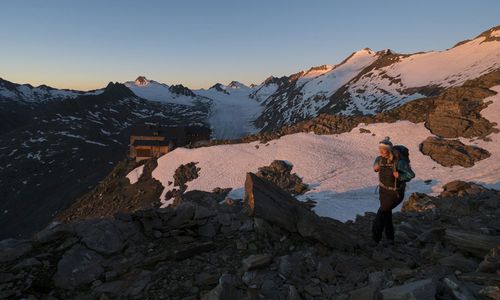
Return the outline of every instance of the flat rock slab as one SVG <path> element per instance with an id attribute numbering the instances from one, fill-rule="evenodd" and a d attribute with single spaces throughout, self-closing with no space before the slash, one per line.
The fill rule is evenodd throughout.
<path id="1" fill-rule="evenodd" d="M 268 265 L 272 262 L 272 256 L 269 254 L 254 254 L 242 260 L 242 264 L 245 269 L 246 270 L 250 270 L 264 267 Z"/>
<path id="2" fill-rule="evenodd" d="M 432 280 L 433 279 L 425 279 L 394 287 L 382 290 L 381 292 L 383 300 L 406 300 L 410 299 L 415 300 L 422 300 L 435 299 L 436 287 Z"/>
<path id="3" fill-rule="evenodd" d="M 500 236 L 496 236 L 480 234 L 473 232 L 469 232 L 461 230 L 455 229 L 445 229 L 445 239 L 452 244 L 461 250 L 472 254 L 479 258 L 483 258 L 491 249 L 500 244 Z"/>
<path id="4" fill-rule="evenodd" d="M 206 241 L 208 242 L 195 243 L 189 244 L 179 249 L 174 250 L 173 252 L 173 256 L 175 260 L 182 260 L 204 252 L 209 251 L 215 248 L 215 244 L 211 241 Z"/>
<path id="5" fill-rule="evenodd" d="M 101 285 L 94 289 L 97 292 L 110 294 L 114 296 L 121 296 L 128 297 L 135 296 L 139 295 L 151 280 L 151 271 L 143 270 L 135 270 L 125 275 L 122 279 L 115 281 L 105 283 Z"/>
<path id="6" fill-rule="evenodd" d="M 469 273 L 458 275 L 458 279 L 462 281 L 473 282 L 478 284 L 487 285 L 500 285 L 500 275 L 492 273 L 472 272 L 473 273 Z"/>
<path id="7" fill-rule="evenodd" d="M 375 285 L 369 285 L 362 288 L 360 288 L 351 292 L 349 296 L 348 300 L 373 300 L 377 299 L 378 289 L 379 288 Z"/>

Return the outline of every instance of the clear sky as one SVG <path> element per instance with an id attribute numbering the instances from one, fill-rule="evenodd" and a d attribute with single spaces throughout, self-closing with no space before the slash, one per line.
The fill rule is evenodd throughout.
<path id="1" fill-rule="evenodd" d="M 110 81 L 122 82 L 135 79 L 139 75 L 169 84 L 181 83 L 191 88 L 207 88 L 217 82 L 227 83 L 235 79 L 247 84 L 261 82 L 270 75 L 280 76 L 288 75 L 313 66 L 338 63 L 354 51 L 367 47 L 378 50 L 389 48 L 402 53 L 445 49 L 464 39 L 471 38 L 500 23 L 500 0 L 453 0 L 447 1 L 397 0 L 344 1 L 282 0 L 243 1 L 191 0 L 163 1 L 60 0 L 28 1 L 0 1 L 0 77 L 17 83 L 46 84 L 57 88 L 90 89 L 103 87 Z"/>

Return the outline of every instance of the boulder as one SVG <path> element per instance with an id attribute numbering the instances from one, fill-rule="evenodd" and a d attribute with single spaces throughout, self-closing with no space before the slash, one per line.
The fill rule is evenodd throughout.
<path id="1" fill-rule="evenodd" d="M 481 285 L 495 285 L 500 286 L 500 274 L 485 273 L 479 272 L 470 272 L 472 273 L 468 273 L 460 274 L 458 275 L 458 279 L 462 281 L 471 282 Z"/>
<path id="2" fill-rule="evenodd" d="M 493 91 L 480 87 L 469 86 L 465 87 L 456 87 L 448 89 L 433 100 L 434 109 L 428 113 L 425 125 L 433 134 L 447 138 L 468 137 L 467 138 L 478 136 L 483 137 L 494 131 L 493 124 L 480 115 L 480 111 L 486 106 L 481 100 L 489 96 L 494 95 Z"/>
<path id="3" fill-rule="evenodd" d="M 32 251 L 33 247 L 31 241 L 27 240 L 6 239 L 1 241 L 0 242 L 0 262 L 7 262 L 12 261 Z"/>
<path id="4" fill-rule="evenodd" d="M 298 292 L 296 287 L 292 285 L 288 285 L 288 288 L 287 299 L 292 300 L 301 300 L 302 298 Z"/>
<path id="5" fill-rule="evenodd" d="M 184 245 L 173 251 L 173 255 L 175 260 L 183 260 L 185 259 L 202 253 L 214 249 L 215 245 L 212 241 L 207 241 L 203 242 L 197 242 Z"/>
<path id="6" fill-rule="evenodd" d="M 53 277 L 54 285 L 60 288 L 67 289 L 73 289 L 92 282 L 98 278 L 105 271 L 101 265 L 104 259 L 94 251 L 88 249 L 80 244 L 76 244 L 62 256 L 57 266 L 57 271 Z"/>
<path id="7" fill-rule="evenodd" d="M 497 246 L 500 242 L 500 236 L 496 236 L 480 234 L 476 232 L 470 232 L 457 229 L 452 229 L 450 228 L 445 230 L 445 239 L 459 249 L 468 253 L 470 253 L 480 258 L 484 257 L 492 248 Z"/>
<path id="8" fill-rule="evenodd" d="M 391 271 L 392 277 L 394 280 L 399 281 L 404 281 L 413 277 L 414 271 L 408 268 L 393 268 Z"/>
<path id="9" fill-rule="evenodd" d="M 126 274 L 119 280 L 103 283 L 93 290 L 99 293 L 104 293 L 109 294 L 115 297 L 124 297 L 122 298 L 138 296 L 144 289 L 151 280 L 151 271 L 143 270 L 135 270 Z"/>
<path id="10" fill-rule="evenodd" d="M 435 137 L 429 137 L 421 143 L 419 147 L 422 153 L 431 157 L 435 161 L 441 165 L 447 167 L 457 166 L 471 167 L 478 161 L 488 158 L 491 154 L 486 150 L 476 146 L 468 145 L 463 144 L 460 140 L 451 140 Z"/>
<path id="11" fill-rule="evenodd" d="M 485 256 L 483 260 L 479 265 L 478 270 L 479 272 L 496 273 L 500 271 L 500 245 L 491 249 L 489 253 Z"/>
<path id="12" fill-rule="evenodd" d="M 268 265 L 272 262 L 272 256 L 269 254 L 254 254 L 242 260 L 242 265 L 245 270 L 249 270 L 256 269 L 264 267 Z"/>
<path id="13" fill-rule="evenodd" d="M 387 278 L 385 272 L 381 271 L 376 271 L 378 272 L 373 272 L 368 274 L 368 282 L 370 285 L 374 285 L 379 288 L 382 287 L 382 286 Z"/>
<path id="14" fill-rule="evenodd" d="M 176 212 L 175 216 L 171 218 L 168 222 L 168 225 L 174 227 L 178 227 L 187 223 L 193 219 L 195 212 L 195 207 L 192 203 L 188 202 L 183 202 L 183 203 L 176 207 L 175 213 Z"/>
<path id="15" fill-rule="evenodd" d="M 213 289 L 208 293 L 201 297 L 202 300 L 227 300 L 231 299 L 237 300 L 242 299 L 243 296 L 241 291 L 236 288 L 236 284 L 234 278 L 229 274 L 223 274 L 219 279 L 219 284 Z"/>
<path id="16" fill-rule="evenodd" d="M 436 208 L 436 204 L 434 203 L 435 197 L 429 196 L 427 194 L 415 192 L 411 194 L 409 198 L 405 202 L 404 201 L 402 206 L 401 211 L 406 212 L 421 212 L 429 210 L 432 210 Z"/>
<path id="17" fill-rule="evenodd" d="M 443 279 L 443 284 L 445 288 L 448 292 L 449 294 L 453 295 L 453 299 L 468 299 L 472 300 L 476 299 L 473 294 L 464 284 L 457 280 L 455 276 L 451 275 L 444 278 Z"/>
<path id="18" fill-rule="evenodd" d="M 199 226 L 197 231 L 200 236 L 210 238 L 215 236 L 217 232 L 216 233 L 216 229 L 213 223 L 209 222 L 206 223 L 206 224 Z"/>
<path id="19" fill-rule="evenodd" d="M 302 194 L 308 190 L 308 186 L 302 182 L 302 179 L 296 174 L 291 172 L 293 166 L 291 163 L 281 160 L 275 160 L 268 166 L 259 168 L 256 174 L 259 177 L 266 179 L 286 191 L 293 195 Z"/>
<path id="20" fill-rule="evenodd" d="M 459 253 L 454 253 L 456 254 L 439 259 L 439 264 L 453 269 L 454 270 L 458 270 L 462 272 L 471 272 L 477 269 L 478 264 L 475 260 L 466 258 L 462 255 Z"/>
<path id="21" fill-rule="evenodd" d="M 71 224 L 56 222 L 52 222 L 42 230 L 34 234 L 33 241 L 36 243 L 42 244 L 49 243 L 58 239 L 62 239 L 74 235 L 74 230 Z"/>
<path id="22" fill-rule="evenodd" d="M 309 295 L 316 298 L 322 295 L 322 291 L 320 286 L 316 284 L 312 283 L 309 283 L 311 284 L 307 284 L 304 288 L 304 291 Z"/>
<path id="23" fill-rule="evenodd" d="M 259 177 L 252 173 L 247 173 L 245 184 L 245 201 L 248 206 L 250 215 L 265 220 L 270 223 L 278 226 L 290 232 L 296 232 L 306 238 L 312 239 L 336 249 L 347 250 L 351 250 L 360 243 L 357 238 L 344 223 L 330 218 L 320 217 L 313 212 L 309 210 L 308 206 L 294 198 L 288 193 L 269 181 Z"/>
<path id="24" fill-rule="evenodd" d="M 349 294 L 349 296 L 348 300 L 377 300 L 378 298 L 378 287 L 375 285 L 367 285 L 367 286 L 357 289 L 353 291 Z"/>
<path id="25" fill-rule="evenodd" d="M 317 270 L 317 274 L 318 278 L 325 282 L 334 282 L 335 278 L 335 274 L 331 264 L 326 261 L 323 260 L 318 263 Z"/>
<path id="26" fill-rule="evenodd" d="M 498 286 L 486 286 L 479 291 L 479 294 L 489 299 L 496 300 L 500 300 L 500 287 Z"/>
<path id="27" fill-rule="evenodd" d="M 212 274 L 204 272 L 201 272 L 203 273 L 195 274 L 195 284 L 201 286 L 209 286 L 214 285 L 218 283 L 219 276 L 216 274 Z"/>
<path id="28" fill-rule="evenodd" d="M 121 251 L 125 245 L 121 233 L 110 219 L 99 221 L 83 222 L 76 226 L 77 230 L 77 234 L 81 237 L 81 241 L 89 248 L 105 255 L 110 255 Z"/>
<path id="29" fill-rule="evenodd" d="M 195 179 L 199 177 L 198 173 L 201 169 L 198 167 L 196 167 L 197 162 L 191 162 L 186 164 L 181 164 L 175 171 L 173 176 L 174 180 L 174 186 L 179 187 L 170 190 L 166 192 L 165 196 L 165 200 L 170 200 L 168 199 L 174 198 L 172 204 L 173 206 L 177 206 L 178 204 L 182 203 L 182 197 L 187 188 L 186 183 Z"/>
<path id="30" fill-rule="evenodd" d="M 418 300 L 422 300 L 435 299 L 436 287 L 431 278 L 422 280 L 416 281 L 402 285 L 386 289 L 380 291 L 382 295 L 382 300 L 405 300 L 409 299 Z"/>
<path id="31" fill-rule="evenodd" d="M 297 264 L 291 255 L 285 255 L 280 257 L 279 262 L 279 274 L 285 278 L 290 278 L 295 270 L 297 270 Z"/>
<path id="32" fill-rule="evenodd" d="M 459 180 L 454 180 L 442 186 L 443 190 L 439 196 L 443 198 L 448 197 L 458 196 L 458 197 L 478 195 L 489 190 L 478 184 L 471 182 L 466 182 Z"/>

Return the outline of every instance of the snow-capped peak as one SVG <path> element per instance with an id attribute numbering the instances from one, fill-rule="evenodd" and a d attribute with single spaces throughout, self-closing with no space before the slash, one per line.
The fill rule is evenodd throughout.
<path id="1" fill-rule="evenodd" d="M 354 52 L 341 62 L 334 67 L 335 68 L 339 67 L 339 66 L 344 64 L 349 61 L 352 62 L 358 60 L 363 60 L 370 59 L 377 55 L 377 52 L 374 51 L 369 48 L 364 48 Z"/>
<path id="2" fill-rule="evenodd" d="M 138 86 L 143 86 L 148 85 L 150 81 L 144 76 L 139 76 L 135 79 L 134 83 Z"/>
<path id="3" fill-rule="evenodd" d="M 215 84 L 208 89 L 211 90 L 215 90 L 226 94 L 230 94 L 226 91 L 226 86 L 220 83 L 217 83 Z"/>
<path id="4" fill-rule="evenodd" d="M 239 89 L 248 89 L 248 86 L 245 85 L 240 82 L 236 81 L 231 81 L 227 86 L 228 88 Z"/>
<path id="5" fill-rule="evenodd" d="M 355 52 L 355 54 L 365 54 L 372 55 L 376 52 L 371 49 L 367 47 L 364 48 Z"/>
<path id="6" fill-rule="evenodd" d="M 197 95 L 188 88 L 181 84 L 169 86 L 169 85 L 152 80 L 148 80 L 145 76 L 140 76 L 134 81 L 128 81 L 123 84 L 130 89 L 136 95 L 147 100 L 184 105 L 194 105 L 193 101 L 197 99 Z"/>

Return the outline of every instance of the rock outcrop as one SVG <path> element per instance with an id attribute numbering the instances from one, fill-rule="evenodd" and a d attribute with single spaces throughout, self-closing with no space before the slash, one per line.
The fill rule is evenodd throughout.
<path id="1" fill-rule="evenodd" d="M 457 166 L 471 167 L 478 161 L 488 158 L 491 154 L 486 150 L 476 146 L 466 145 L 458 140 L 452 140 L 435 137 L 429 137 L 421 143 L 419 147 L 422 153 L 429 156 L 441 165 L 447 167 Z"/>
<path id="2" fill-rule="evenodd" d="M 130 213 L 137 210 L 161 206 L 159 200 L 163 187 L 160 182 L 152 177 L 151 172 L 156 168 L 157 164 L 155 159 L 145 161 L 142 174 L 136 183 L 131 184 L 126 175 L 135 168 L 139 166 L 135 161 L 126 159 L 118 164 L 108 176 L 103 180 L 91 191 L 80 198 L 67 209 L 62 211 L 57 214 L 55 219 L 59 221 L 67 221 L 79 219 L 84 219 L 106 217 L 110 217 L 119 212 L 126 212 Z"/>
<path id="3" fill-rule="evenodd" d="M 492 91 L 481 87 L 471 86 L 473 83 L 468 83 L 461 87 L 449 89 L 439 96 L 434 99 L 435 108 L 428 113 L 427 119 L 425 125 L 432 133 L 438 136 L 447 138 L 468 137 L 484 137 L 493 132 L 493 125 L 486 119 L 480 115 L 480 111 L 487 105 L 481 100 L 496 93 Z"/>
<path id="4" fill-rule="evenodd" d="M 200 168 L 196 166 L 197 162 L 192 162 L 185 164 L 181 164 L 175 171 L 173 177 L 175 182 L 169 182 L 169 186 L 164 188 L 169 188 L 172 183 L 175 188 L 171 189 L 166 192 L 164 200 L 168 200 L 173 199 L 173 205 L 178 205 L 182 200 L 182 196 L 187 188 L 186 183 L 197 178 Z"/>
<path id="5" fill-rule="evenodd" d="M 269 181 L 286 191 L 293 195 L 303 194 L 308 191 L 308 187 L 296 173 L 291 173 L 293 166 L 291 163 L 281 160 L 275 160 L 268 166 L 260 167 L 256 175 Z"/>
<path id="6" fill-rule="evenodd" d="M 349 232 L 343 223 L 329 218 L 321 218 L 309 209 L 304 203 L 300 202 L 272 183 L 264 178 L 260 178 L 252 173 L 247 173 L 245 184 L 245 199 L 249 207 L 250 215 L 259 218 L 276 225 L 292 233 L 298 232 L 303 238 L 310 238 L 334 248 L 346 250 L 351 250 L 358 245 L 356 237 L 348 234 Z"/>

